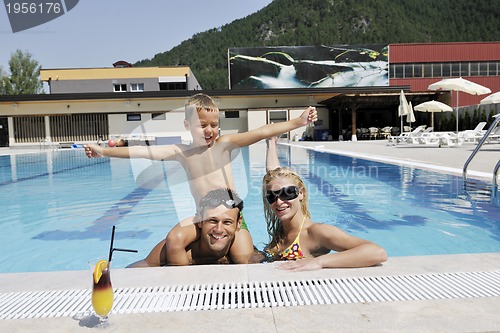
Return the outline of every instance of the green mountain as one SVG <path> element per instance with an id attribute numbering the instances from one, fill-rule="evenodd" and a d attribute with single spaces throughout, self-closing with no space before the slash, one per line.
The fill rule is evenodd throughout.
<path id="1" fill-rule="evenodd" d="M 186 65 L 190 67 L 204 89 L 228 89 L 227 53 L 230 47 L 285 46 L 356 44 L 381 44 L 423 42 L 439 42 L 494 41 L 500 38 L 500 8 L 498 0 L 441 0 L 437 1 L 423 0 L 274 0 L 271 4 L 255 13 L 226 25 L 196 34 L 190 39 L 183 42 L 169 51 L 157 54 L 153 58 L 139 61 L 134 66 L 169 66 Z"/>

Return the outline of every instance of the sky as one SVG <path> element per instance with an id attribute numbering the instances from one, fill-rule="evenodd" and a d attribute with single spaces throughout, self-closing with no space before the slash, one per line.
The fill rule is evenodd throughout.
<path id="1" fill-rule="evenodd" d="M 13 33 L 7 14 L 6 6 L 0 6 L 0 66 L 8 74 L 8 62 L 12 53 L 19 49 L 30 54 L 44 69 L 65 68 L 78 68 L 111 67 L 115 61 L 124 60 L 133 63 L 140 60 L 152 58 L 155 54 L 167 51 L 196 34 L 214 28 L 220 27 L 237 19 L 243 18 L 267 6 L 272 0 L 137 0 L 80 0 L 74 8 L 53 20 L 30 29 Z"/>

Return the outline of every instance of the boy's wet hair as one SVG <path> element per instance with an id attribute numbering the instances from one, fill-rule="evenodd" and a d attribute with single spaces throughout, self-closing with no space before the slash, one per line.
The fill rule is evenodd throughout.
<path id="1" fill-rule="evenodd" d="M 203 93 L 199 93 L 194 95 L 189 98 L 185 105 L 185 119 L 189 121 L 194 112 L 199 110 L 204 109 L 208 111 L 218 112 L 219 108 L 218 107 L 211 97 Z"/>
<path id="2" fill-rule="evenodd" d="M 208 208 L 215 208 L 222 205 L 229 209 L 237 208 L 241 212 L 243 209 L 243 202 L 237 193 L 227 188 L 221 188 L 219 189 L 211 190 L 200 200 L 199 207 L 199 211 L 202 216 L 204 211 L 204 210 Z"/>

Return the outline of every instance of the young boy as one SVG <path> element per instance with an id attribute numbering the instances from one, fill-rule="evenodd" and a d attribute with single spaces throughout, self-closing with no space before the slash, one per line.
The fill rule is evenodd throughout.
<path id="1" fill-rule="evenodd" d="M 231 165 L 231 152 L 235 149 L 253 144 L 261 140 L 275 136 L 309 124 L 317 120 L 317 113 L 314 107 L 309 107 L 297 118 L 284 122 L 266 125 L 251 131 L 219 136 L 219 110 L 216 104 L 208 95 L 199 93 L 193 96 L 186 102 L 184 126 L 191 133 L 193 140 L 190 145 L 178 144 L 159 146 L 140 146 L 105 148 L 94 144 L 84 145 L 88 158 L 95 157 L 144 158 L 153 160 L 172 161 L 178 161 L 183 167 L 187 176 L 190 189 L 196 204 L 196 212 L 198 213 L 198 205 L 201 198 L 211 190 L 223 187 L 236 191 Z M 189 261 L 185 249 L 187 245 L 191 243 L 199 237 L 196 227 L 192 224 L 200 222 L 199 217 L 195 215 L 184 220 L 175 226 L 166 237 L 168 265 L 188 265 Z M 248 230 L 240 230 L 229 252 L 235 263 L 248 263 L 254 251 L 252 239 Z M 160 257 L 156 263 L 160 266 Z"/>

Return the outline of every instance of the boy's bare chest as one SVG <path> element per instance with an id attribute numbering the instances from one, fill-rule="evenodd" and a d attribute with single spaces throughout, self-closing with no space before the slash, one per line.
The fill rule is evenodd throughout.
<path id="1" fill-rule="evenodd" d="M 213 151 L 207 150 L 207 151 L 200 153 L 192 155 L 185 159 L 184 163 L 184 167 L 187 173 L 191 179 L 194 178 L 211 175 L 215 176 L 221 172 L 226 173 L 230 170 L 231 166 L 231 161 L 229 153 L 218 153 L 217 151 Z"/>

